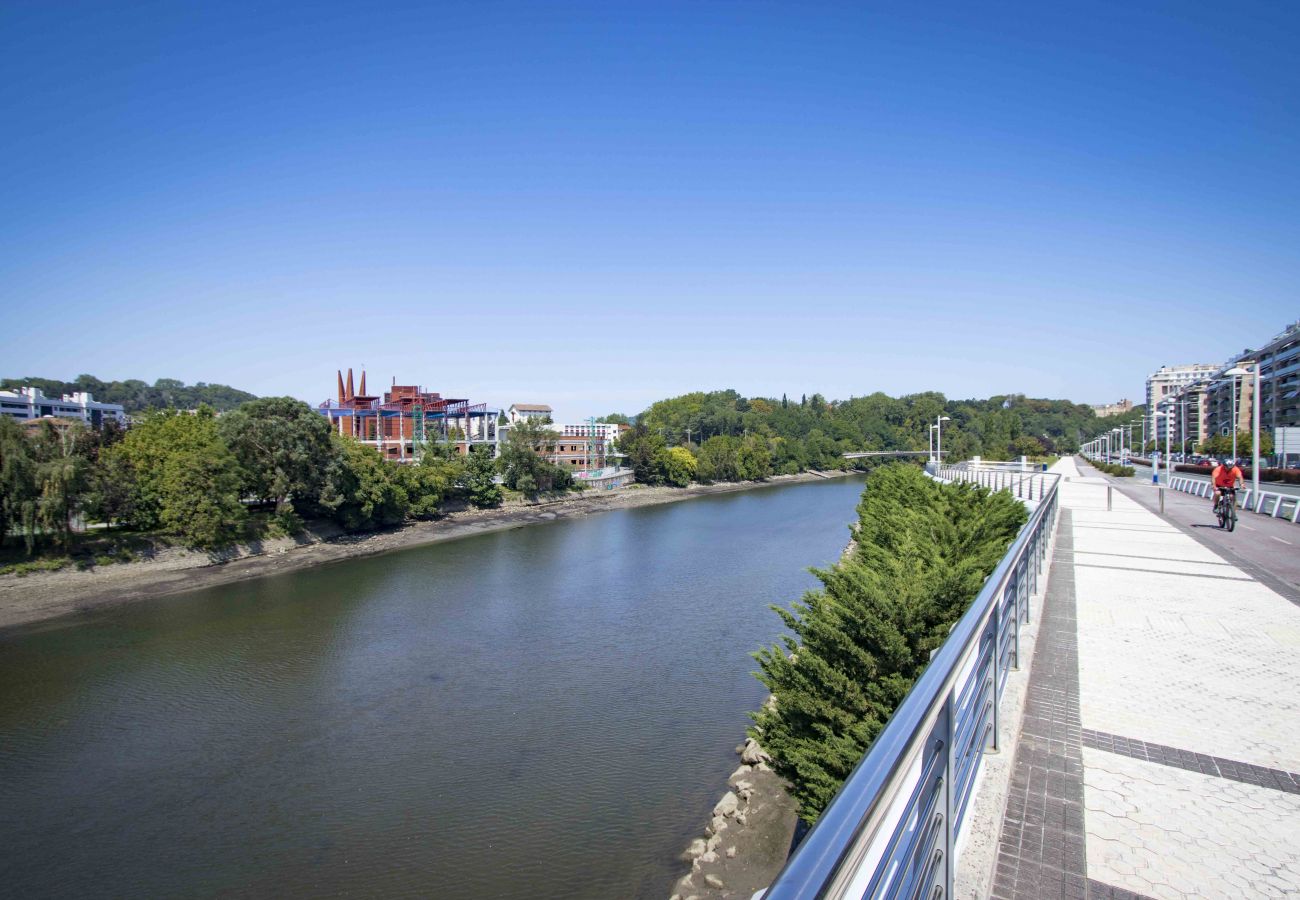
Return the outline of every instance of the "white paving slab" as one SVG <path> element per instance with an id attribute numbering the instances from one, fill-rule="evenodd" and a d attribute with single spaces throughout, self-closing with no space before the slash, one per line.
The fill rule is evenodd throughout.
<path id="1" fill-rule="evenodd" d="M 1075 574 L 1079 628 L 1080 705 L 1082 727 L 1274 768 L 1300 772 L 1300 609 L 1150 512 L 1116 493 L 1112 512 L 1092 508 L 1098 488 L 1066 484 L 1062 500 L 1069 509 L 1080 501 L 1086 508 L 1074 512 Z"/>
<path id="2" fill-rule="evenodd" d="M 1087 874 L 1090 879 L 1161 900 L 1181 898 L 1300 897 L 1300 796 L 1085 748 L 1083 752 Z"/>

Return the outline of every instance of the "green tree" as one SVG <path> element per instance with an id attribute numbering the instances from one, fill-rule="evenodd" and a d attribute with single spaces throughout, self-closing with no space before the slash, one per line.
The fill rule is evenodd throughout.
<path id="1" fill-rule="evenodd" d="M 666 449 L 665 442 L 661 434 L 650 431 L 645 425 L 638 425 L 620 435 L 617 444 L 618 451 L 626 455 L 626 463 L 633 471 L 636 481 L 645 484 L 652 485 L 661 483 L 664 478 L 662 455 Z"/>
<path id="2" fill-rule="evenodd" d="M 1006 494 L 964 484 L 940 485 L 910 466 L 893 463 L 871 472 L 859 508 L 855 552 L 829 569 L 814 571 L 822 585 L 787 610 L 774 607 L 791 634 L 779 644 L 757 651 L 761 681 L 776 695 L 776 703 L 755 714 L 754 736 L 773 757 L 776 770 L 791 781 L 801 817 L 813 822 L 879 733 L 940 644 L 974 598 L 1027 517 L 1022 505 Z"/>
<path id="3" fill-rule="evenodd" d="M 738 477 L 743 480 L 763 480 L 773 473 L 771 453 L 766 440 L 756 434 L 747 434 L 740 442 L 736 452 L 736 468 Z"/>
<path id="4" fill-rule="evenodd" d="M 686 487 L 695 478 L 698 466 L 695 456 L 687 449 L 683 447 L 663 448 L 660 453 L 657 467 L 664 483 L 677 487 Z"/>
<path id="5" fill-rule="evenodd" d="M 529 495 L 568 488 L 573 484 L 572 474 L 566 469 L 548 461 L 544 456 L 553 453 L 558 433 L 546 427 L 546 423 L 523 419 L 512 426 L 501 448 L 501 455 L 497 463 L 506 487 Z"/>
<path id="6" fill-rule="evenodd" d="M 89 453 L 92 441 L 88 429 L 80 425 L 57 427 L 49 420 L 41 421 L 33 445 L 35 462 L 35 484 L 37 492 L 36 522 L 43 532 L 55 535 L 65 553 L 71 550 L 73 518 L 82 508 L 90 468 Z"/>
<path id="7" fill-rule="evenodd" d="M 403 476 L 394 471 L 397 467 L 385 461 L 376 450 L 351 438 L 332 434 L 333 458 L 320 498 L 320 505 L 330 512 L 337 521 L 349 530 L 366 530 L 400 523 L 405 518 L 409 508 L 409 498 L 401 483 Z"/>
<path id="8" fill-rule="evenodd" d="M 216 440 L 205 449 L 185 449 L 169 454 L 162 468 L 160 482 L 161 497 L 160 518 L 163 527 L 183 538 L 189 546 L 202 549 L 214 549 L 237 542 L 244 531 L 248 514 L 240 499 L 241 476 L 232 454 Z"/>
<path id="9" fill-rule="evenodd" d="M 731 481 L 740 480 L 739 458 L 740 440 L 729 436 L 718 435 L 708 439 L 701 445 L 697 459 L 697 476 L 702 482 Z"/>
<path id="10" fill-rule="evenodd" d="M 23 534 L 29 554 L 33 549 L 36 533 L 36 499 L 38 495 L 36 483 L 36 464 L 31 446 L 21 427 L 10 416 L 0 416 L 0 547 L 8 534 L 16 531 Z"/>
<path id="11" fill-rule="evenodd" d="M 467 462 L 464 483 L 470 503 L 479 508 L 492 508 L 500 505 L 503 498 L 502 487 L 494 481 L 497 473 L 496 462 L 488 451 L 471 450 Z"/>
<path id="12" fill-rule="evenodd" d="M 277 514 L 312 510 L 319 498 L 336 449 L 331 441 L 332 432 L 326 419 L 306 404 L 289 397 L 273 397 L 250 401 L 220 418 L 219 433 L 236 456 L 245 478 L 243 487 L 246 493 L 274 503 Z"/>

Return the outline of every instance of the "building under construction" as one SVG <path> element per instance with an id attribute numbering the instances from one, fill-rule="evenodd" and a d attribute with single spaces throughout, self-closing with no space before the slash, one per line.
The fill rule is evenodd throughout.
<path id="1" fill-rule="evenodd" d="M 354 389 L 353 372 L 349 368 L 345 382 L 342 370 L 337 373 L 337 400 L 327 400 L 317 407 L 339 434 L 350 436 L 377 449 L 385 458 L 395 461 L 411 461 L 416 460 L 425 442 L 451 443 L 463 455 L 473 448 L 484 448 L 496 456 L 498 440 L 497 419 L 500 411 L 462 399 L 444 398 L 439 393 L 424 392 L 419 385 L 398 385 L 394 382 L 382 396 L 368 394 L 366 374 L 362 372 L 358 391 Z"/>

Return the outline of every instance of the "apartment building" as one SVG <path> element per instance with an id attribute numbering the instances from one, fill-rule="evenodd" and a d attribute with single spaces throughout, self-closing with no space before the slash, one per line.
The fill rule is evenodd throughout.
<path id="1" fill-rule="evenodd" d="M 64 395 L 58 399 L 46 396 L 39 387 L 23 387 L 15 391 L 0 391 L 0 414 L 24 421 L 46 418 L 57 418 L 79 421 L 95 428 L 100 428 L 105 420 L 112 419 L 121 424 L 127 423 L 123 405 L 95 401 L 89 392 L 76 392 Z"/>

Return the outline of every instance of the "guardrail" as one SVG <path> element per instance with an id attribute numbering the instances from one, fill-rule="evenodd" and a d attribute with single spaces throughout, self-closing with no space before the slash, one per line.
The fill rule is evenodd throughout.
<path id="1" fill-rule="evenodd" d="M 1025 480 L 1002 483 L 999 489 L 1031 489 L 1030 475 L 1039 479 L 1039 502 L 1011 547 L 894 714 L 765 894 L 765 900 L 800 898 L 950 898 L 953 893 L 956 844 L 986 750 L 1000 747 L 1000 702 L 1009 672 L 1020 667 L 1020 627 L 1029 621 L 1029 598 L 1036 592 L 1059 511 L 1059 474 L 1002 472 L 998 475 L 1023 475 Z M 939 477 L 985 484 L 986 471 L 956 465 L 938 466 Z"/>
<path id="2" fill-rule="evenodd" d="M 1274 518 L 1282 517 L 1285 504 L 1291 504 L 1290 523 L 1300 523 L 1300 497 L 1292 495 L 1260 490 L 1256 496 L 1252 488 L 1246 488 L 1238 492 L 1239 504 L 1240 508 Z M 1169 480 L 1168 486 L 1172 489 L 1208 499 L 1212 490 L 1210 481 L 1176 475 Z"/>
<path id="3" fill-rule="evenodd" d="M 963 480 L 977 483 L 992 490 L 1009 490 L 1018 498 L 1028 500 L 1042 500 L 1049 488 L 1049 484 L 1054 485 L 1059 478 L 1058 474 L 1024 469 L 1015 464 L 993 467 L 984 462 L 977 465 L 965 464 L 931 466 L 931 473 L 947 480 Z"/>

